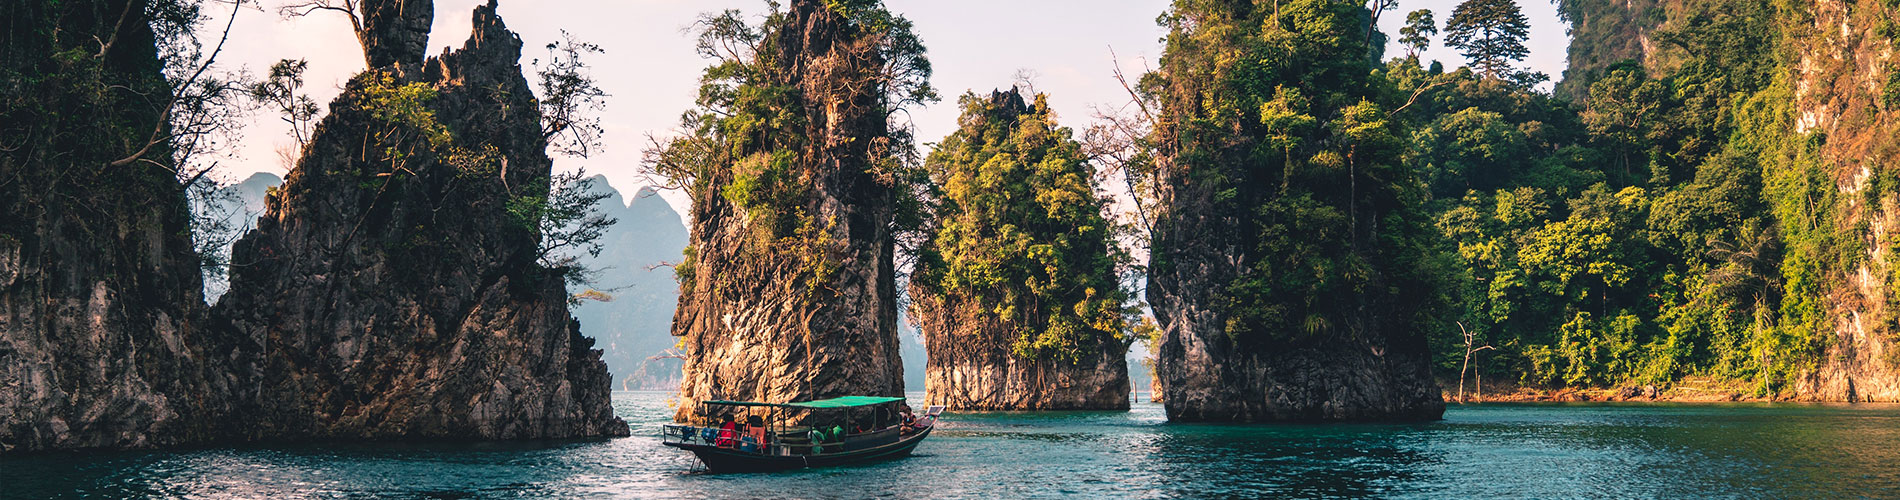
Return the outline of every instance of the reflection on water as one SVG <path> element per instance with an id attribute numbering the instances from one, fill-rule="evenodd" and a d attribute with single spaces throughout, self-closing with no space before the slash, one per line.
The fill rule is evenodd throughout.
<path id="1" fill-rule="evenodd" d="M 664 393 L 615 393 L 616 411 L 634 425 L 635 437 L 608 441 L 459 444 L 292 445 L 154 452 L 70 453 L 0 458 L 0 498 L 34 498 L 68 496 L 133 497 L 503 498 L 588 497 L 1134 497 L 1252 497 L 1265 495 L 1311 497 L 1900 497 L 1900 405 L 1765 405 L 1569 404 L 1452 406 L 1443 422 L 1400 425 L 1253 425 L 1167 424 L 1159 405 L 1140 403 L 1131 412 L 961 413 L 948 415 L 911 459 L 863 466 L 769 474 L 706 474 L 690 456 L 657 444 L 659 428 L 671 414 Z"/>

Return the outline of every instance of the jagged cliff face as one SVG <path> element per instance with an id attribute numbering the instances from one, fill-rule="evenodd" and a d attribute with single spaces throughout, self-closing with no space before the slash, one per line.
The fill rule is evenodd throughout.
<path id="1" fill-rule="evenodd" d="M 421 62 L 427 51 L 427 43 L 433 17 L 433 0 L 367 0 L 359 3 L 357 15 L 361 19 L 362 31 L 358 36 L 364 51 L 367 68 L 384 68 L 397 65 L 409 66 Z"/>
<path id="2" fill-rule="evenodd" d="M 61 448 L 142 447 L 203 440 L 220 425 L 218 396 L 227 392 L 232 381 L 209 364 L 215 344 L 206 341 L 199 268 L 189 234 L 184 190 L 169 170 L 174 162 L 162 147 L 135 164 L 108 165 L 141 149 L 163 118 L 140 94 L 167 95 L 144 0 L 61 2 L 22 0 L 0 4 L 0 18 L 8 19 L 0 59 L 0 183 L 0 452 Z M 104 39 L 116 39 L 110 50 L 95 56 Z M 121 12 L 133 13 L 124 24 L 115 24 Z"/>
<path id="3" fill-rule="evenodd" d="M 955 410 L 993 411 L 1046 410 L 1108 410 L 1129 408 L 1130 388 L 1126 359 L 1126 345 L 1118 341 L 1096 342 L 1074 362 L 1019 357 L 1011 353 L 1015 329 L 996 320 L 992 311 L 973 302 L 953 297 L 913 295 L 915 311 L 928 349 L 925 377 L 926 405 L 944 405 Z"/>
<path id="4" fill-rule="evenodd" d="M 1154 397 L 1164 403 L 1171 420 L 1191 421 L 1430 420 L 1441 417 L 1444 407 L 1425 361 L 1406 358 L 1423 356 L 1423 347 L 1388 341 L 1375 344 L 1357 340 L 1331 345 L 1312 345 L 1278 349 L 1248 349 L 1223 336 L 1224 317 L 1200 304 L 1214 301 L 1211 293 L 1188 286 L 1172 287 L 1176 282 L 1205 279 L 1206 274 L 1185 273 L 1156 278 L 1156 284 L 1168 283 L 1172 288 L 1149 291 L 1164 330 L 1155 375 L 1160 388 Z M 1364 318 L 1349 327 L 1373 331 L 1383 326 L 1374 318 Z M 1214 271 L 1215 264 L 1204 264 L 1200 272 Z"/>
<path id="5" fill-rule="evenodd" d="M 928 348 L 925 384 L 927 403 L 957 410 L 1045 410 L 1128 409 L 1130 388 L 1125 358 L 1128 345 L 1121 308 L 1128 296 L 1120 291 L 1116 273 L 1122 255 L 1114 248 L 1110 224 L 1103 217 L 1104 203 L 1095 196 L 1092 169 L 1069 129 L 1058 126 L 1042 94 L 1028 101 L 1016 88 L 982 97 L 966 93 L 958 130 L 938 143 L 924 163 L 938 193 L 933 226 L 922 246 L 909 289 L 913 313 Z"/>
<path id="6" fill-rule="evenodd" d="M 1801 398 L 1815 400 L 1900 402 L 1900 292 L 1900 256 L 1893 252 L 1900 241 L 1900 196 L 1892 188 L 1900 170 L 1900 102 L 1900 67 L 1894 55 L 1900 30 L 1900 7 L 1877 1 L 1820 0 L 1804 6 L 1812 24 L 1788 34 L 1793 55 L 1791 74 L 1795 96 L 1793 133 L 1825 139 L 1816 157 L 1830 174 L 1841 199 L 1830 218 L 1839 230 L 1859 240 L 1861 256 L 1849 267 L 1832 271 L 1846 278 L 1829 284 L 1827 296 L 1834 329 L 1827 337 L 1826 352 L 1814 373 L 1794 387 Z"/>
<path id="7" fill-rule="evenodd" d="M 1362 12 L 1356 4 L 1314 0 L 1228 6 L 1178 1 L 1165 20 L 1173 27 L 1159 72 L 1143 80 L 1161 99 L 1155 139 L 1160 148 L 1156 180 L 1160 209 L 1155 218 L 1147 295 L 1162 333 L 1156 352 L 1156 373 L 1170 420 L 1196 421 L 1355 420 L 1419 420 L 1439 418 L 1444 407 L 1430 370 L 1420 312 L 1433 291 L 1418 259 L 1428 238 L 1411 174 L 1397 166 L 1382 134 L 1391 134 L 1369 79 Z M 1330 136 L 1332 130 L 1359 130 Z"/>
<path id="8" fill-rule="evenodd" d="M 226 361 L 239 368 L 248 385 L 241 399 L 247 438 L 545 438 L 627 435 L 627 426 L 612 415 L 608 397 L 611 380 L 598 352 L 568 313 L 562 276 L 537 264 L 535 225 L 514 210 L 525 200 L 547 194 L 550 164 L 531 91 L 517 63 L 521 41 L 496 17 L 493 3 L 475 9 L 472 35 L 463 48 L 394 72 L 379 67 L 350 81 L 253 231 L 234 246 L 231 287 L 214 312 L 231 327 L 239 346 Z M 395 51 L 394 60 L 420 56 L 419 52 Z"/>
<path id="9" fill-rule="evenodd" d="M 690 243 L 693 251 L 672 326 L 686 353 L 678 418 L 692 420 L 697 402 L 715 399 L 785 402 L 850 395 L 898 396 L 903 392 L 898 346 L 892 227 L 897 191 L 872 168 L 884 156 L 875 151 L 889 139 L 879 85 L 861 84 L 883 67 L 881 58 L 864 52 L 875 43 L 840 12 L 819 1 L 798 0 L 786 4 L 782 22 L 764 33 L 774 56 L 759 69 L 763 76 L 749 84 L 785 89 L 794 95 L 788 127 L 770 133 L 802 139 L 791 142 L 790 178 L 779 181 L 800 191 L 771 211 L 749 210 L 726 194 L 742 165 L 718 165 L 694 187 Z M 794 234 L 778 234 L 771 216 L 808 217 Z M 740 148 L 745 162 L 778 152 L 758 145 Z"/>

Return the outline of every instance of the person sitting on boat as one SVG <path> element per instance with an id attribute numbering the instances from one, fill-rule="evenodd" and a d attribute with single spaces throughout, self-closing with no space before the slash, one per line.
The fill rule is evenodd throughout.
<path id="1" fill-rule="evenodd" d="M 900 414 L 902 418 L 902 434 L 909 434 L 915 431 L 915 427 L 916 421 L 911 409 L 908 405 L 903 405 L 900 410 Z"/>
<path id="2" fill-rule="evenodd" d="M 753 415 L 748 417 L 746 429 L 742 438 L 743 441 L 741 447 L 742 451 L 757 452 L 765 452 L 764 444 L 767 443 L 766 436 L 766 429 L 762 419 L 758 415 Z"/>
<path id="3" fill-rule="evenodd" d="M 737 443 L 738 427 L 732 415 L 725 415 L 717 438 L 714 444 L 719 447 L 730 448 L 734 447 Z"/>

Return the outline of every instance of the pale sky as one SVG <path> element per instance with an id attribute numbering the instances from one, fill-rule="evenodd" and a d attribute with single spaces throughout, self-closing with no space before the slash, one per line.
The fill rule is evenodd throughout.
<path id="1" fill-rule="evenodd" d="M 1112 76 L 1111 46 L 1131 78 L 1156 64 L 1164 31 L 1153 22 L 1170 3 L 1164 0 L 887 0 L 888 8 L 913 20 L 935 69 L 932 82 L 944 96 L 944 101 L 912 112 L 920 141 L 934 142 L 955 129 L 956 95 L 1009 87 L 1019 69 L 1033 70 L 1037 90 L 1047 93 L 1061 123 L 1081 132 L 1097 106 L 1118 106 L 1127 96 Z M 498 13 L 524 41 L 523 65 L 548 55 L 543 47 L 563 29 L 608 51 L 586 58 L 600 87 L 611 95 L 603 119 L 607 151 L 587 159 L 556 158 L 557 169 L 584 167 L 591 173 L 604 174 L 616 188 L 629 194 L 643 185 L 639 160 L 648 134 L 669 135 L 675 131 L 680 113 L 692 107 L 699 75 L 708 62 L 695 55 L 691 35 L 685 31 L 701 13 L 736 7 L 753 16 L 766 11 L 763 0 L 500 0 Z M 284 20 L 275 11 L 290 0 L 262 0 L 261 8 L 242 11 L 219 65 L 262 73 L 278 58 L 308 59 L 307 92 L 325 107 L 349 77 L 363 69 L 362 56 L 345 18 L 335 12 Z M 273 151 L 291 142 L 286 127 L 273 114 L 261 113 L 254 118 L 235 157 L 222 161 L 222 180 L 235 181 L 260 171 L 284 174 L 287 168 Z M 1551 2 L 1520 2 L 1531 22 L 1530 57 L 1523 65 L 1559 78 L 1568 39 Z M 430 54 L 462 45 L 469 33 L 471 9 L 486 0 L 437 0 Z M 1431 8 L 1442 28 L 1457 0 L 1402 0 L 1398 10 L 1384 14 L 1380 26 L 1393 40 L 1408 11 Z M 1464 59 L 1435 40 L 1426 57 L 1456 68 Z M 205 29 L 221 29 L 225 13 L 213 7 Z M 681 214 L 688 213 L 678 192 L 665 195 Z M 217 32 L 203 34 L 206 44 L 215 43 Z M 1404 53 L 1393 42 L 1387 56 Z"/>

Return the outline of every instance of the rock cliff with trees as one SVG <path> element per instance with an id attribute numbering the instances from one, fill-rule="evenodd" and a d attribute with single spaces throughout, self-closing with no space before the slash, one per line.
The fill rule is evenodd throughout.
<path id="1" fill-rule="evenodd" d="M 1073 140 L 1036 96 L 966 97 L 959 130 L 921 159 L 901 111 L 936 99 L 924 50 L 908 21 L 874 0 L 791 0 L 754 22 L 732 10 L 697 23 L 699 54 L 711 60 L 683 136 L 653 145 L 647 163 L 694 202 L 672 329 L 685 353 L 680 419 L 704 399 L 790 400 L 901 393 L 897 288 L 913 255 L 912 309 L 931 345 L 926 385 L 932 401 L 985 410 L 1126 407 L 1129 336 L 1152 340 L 1158 389 L 1172 420 L 1426 420 L 1443 412 L 1434 372 L 1501 386 L 1646 397 L 1900 402 L 1900 265 L 1893 264 L 1900 196 L 1898 135 L 1900 7 L 1888 0 L 1558 1 L 1573 36 L 1565 78 L 1544 92 L 1548 75 L 1521 70 L 1530 24 L 1514 0 L 1466 0 L 1445 19 L 1414 10 L 1399 33 L 1405 56 L 1386 60 L 1376 22 L 1395 2 L 1178 0 L 1159 20 L 1169 32 L 1158 71 L 1124 83 L 1135 102 Z M 215 69 L 227 38 L 205 38 L 202 3 L 179 0 L 16 0 L 0 10 L 0 376 L 0 451 L 141 447 L 247 440 L 576 437 L 626 434 L 608 405 L 609 374 L 569 312 L 613 222 L 581 173 L 552 173 L 549 152 L 584 156 L 599 147 L 601 98 L 580 59 L 601 49 L 569 38 L 553 44 L 533 86 L 519 65 L 521 43 L 487 5 L 475 9 L 473 34 L 461 49 L 425 59 L 431 0 L 307 0 L 283 6 L 287 15 L 346 15 L 368 66 L 325 111 L 302 93 L 304 62 L 284 60 L 259 81 Z M 232 252 L 214 251 L 242 231 L 212 226 L 208 153 L 231 148 L 237 117 L 260 108 L 283 114 L 296 139 L 295 168 Z M 1117 234 L 1091 176 L 1123 180 L 1139 232 Z M 1473 61 L 1467 69 L 1425 62 L 1435 40 Z M 202 287 L 229 273 L 229 293 L 206 309 Z M 1129 322 L 1138 297 L 1151 302 L 1155 323 Z M 1147 251 L 1147 267 L 1128 263 L 1120 244 Z M 1147 288 L 1120 286 L 1139 273 Z"/>
<path id="2" fill-rule="evenodd" d="M 186 158 L 208 130 L 172 118 L 214 112 L 229 87 L 201 71 L 215 51 L 190 38 L 200 12 L 190 2 L 129 0 L 60 1 L 25 0 L 0 4 L 0 17 L 7 20 L 0 37 L 0 452 L 61 448 L 144 447 L 203 441 L 229 428 L 227 395 L 242 387 L 220 362 L 230 347 L 206 330 L 207 314 L 201 298 L 200 260 L 193 244 L 186 191 L 206 184 L 202 169 Z"/>
<path id="3" fill-rule="evenodd" d="M 695 402 L 719 399 L 783 402 L 851 395 L 901 396 L 895 257 L 901 228 L 916 226 L 921 213 L 917 195 L 920 178 L 907 128 L 893 125 L 893 115 L 908 106 L 937 99 L 927 80 L 931 67 L 909 21 L 890 12 L 877 0 L 794 0 L 767 12 L 762 23 L 750 24 L 738 10 L 704 16 L 698 24 L 700 54 L 715 61 L 703 76 L 698 108 L 686 113 L 684 126 L 692 132 L 651 150 L 650 166 L 686 190 L 692 201 L 690 247 L 676 270 L 682 288 L 673 328 L 682 341 L 685 359 L 679 419 L 692 419 Z"/>
<path id="4" fill-rule="evenodd" d="M 559 247 L 580 241 L 548 221 L 566 216 L 558 197 L 575 179 L 556 180 L 547 151 L 561 124 L 546 117 L 519 65 L 521 42 L 500 20 L 492 3 L 474 9 L 472 35 L 463 47 L 425 60 L 418 43 L 382 38 L 374 29 L 363 35 L 370 60 L 381 63 L 352 79 L 324 117 L 282 187 L 270 194 L 256 229 L 237 242 L 232 252 L 231 285 L 215 311 L 235 335 L 239 354 L 229 361 L 252 378 L 240 398 L 252 438 L 548 438 L 625 435 L 628 427 L 612 414 L 608 396 L 611 380 L 597 350 L 569 314 L 565 280 L 575 272 Z M 411 2 L 401 10 L 360 8 L 372 28 L 380 12 L 428 18 L 429 2 Z"/>
<path id="5" fill-rule="evenodd" d="M 1362 3 L 1325 0 L 1255 3 L 1183 1 L 1161 18 L 1170 30 L 1160 68 L 1142 79 L 1139 90 L 1156 101 L 1153 143 L 1157 158 L 1152 174 L 1158 195 L 1147 293 L 1160 327 L 1156 369 L 1170 419 L 1240 421 L 1285 420 L 1436 419 L 1444 408 L 1429 368 L 1428 336 L 1438 293 L 1435 240 L 1418 181 L 1403 162 L 1406 129 L 1392 115 L 1407 104 L 1375 71 L 1379 52 L 1371 43 L 1376 36 Z"/>
<path id="6" fill-rule="evenodd" d="M 1058 126 L 1044 96 L 1037 93 L 1030 102 L 1016 89 L 983 97 L 964 94 L 958 130 L 938 144 L 925 161 L 936 200 L 926 240 L 922 244 L 910 288 L 913 316 L 919 322 L 927 349 L 926 403 L 964 410 L 1065 410 L 1129 408 L 1130 391 L 1125 358 L 1130 343 L 1124 308 L 1129 299 L 1117 277 L 1130 258 L 1115 244 L 1116 229 L 1103 215 L 1109 203 L 1097 195 L 1095 172 L 1069 128 Z"/>
<path id="7" fill-rule="evenodd" d="M 382 63 L 353 79 L 310 136 L 297 135 L 305 149 L 285 185 L 269 194 L 266 214 L 226 258 L 202 208 L 220 203 L 187 203 L 187 192 L 216 191 L 198 154 L 231 147 L 233 120 L 262 101 L 277 103 L 295 125 L 315 118 L 314 105 L 296 98 L 300 64 L 279 64 L 266 82 L 251 82 L 213 67 L 227 39 L 202 44 L 193 31 L 204 16 L 196 3 L 162 1 L 8 2 L 4 75 L 7 149 L 0 165 L 5 231 L 0 237 L 1 364 L 0 451 L 320 439 L 496 439 L 627 435 L 627 427 L 610 412 L 606 367 L 569 315 L 562 243 L 587 243 L 589 231 L 611 223 L 578 207 L 571 184 L 550 173 L 549 144 L 586 143 L 597 130 L 579 110 L 599 102 L 575 58 L 587 48 L 565 51 L 547 73 L 569 84 L 543 87 L 538 101 L 517 63 L 521 42 L 495 17 L 493 3 L 475 9 L 473 37 L 462 49 L 424 60 L 421 49 L 432 7 L 423 1 L 320 4 L 350 16 L 370 59 Z M 201 296 L 202 275 L 231 269 L 230 292 L 209 312 Z"/>

